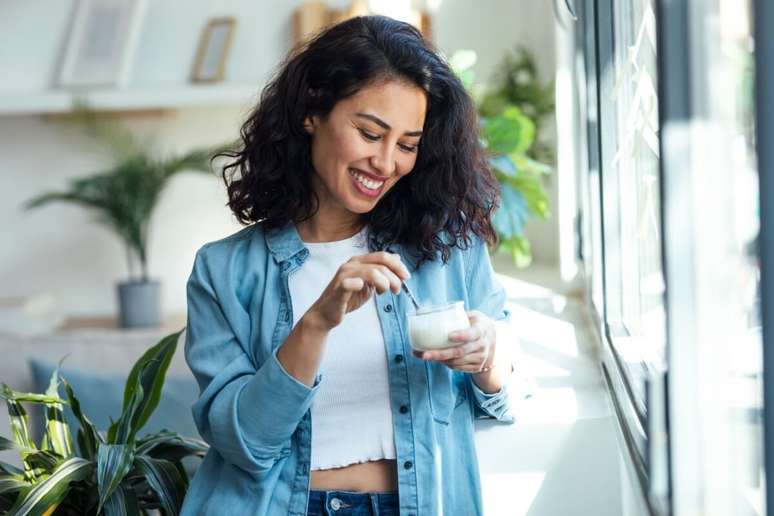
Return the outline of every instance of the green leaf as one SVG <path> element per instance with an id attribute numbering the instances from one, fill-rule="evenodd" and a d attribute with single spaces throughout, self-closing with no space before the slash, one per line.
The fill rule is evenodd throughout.
<path id="1" fill-rule="evenodd" d="M 525 200 L 530 215 L 536 216 L 545 219 L 550 216 L 548 195 L 545 191 L 538 177 L 533 174 L 527 173 L 523 173 L 515 178 L 508 178 L 507 183 L 519 191 Z"/>
<path id="2" fill-rule="evenodd" d="M 145 394 L 140 381 L 139 377 L 134 380 L 131 398 L 128 407 L 123 410 L 121 415 L 117 421 L 113 422 L 108 430 L 108 436 L 107 440 L 109 444 L 124 444 L 132 442 L 134 438 L 134 434 L 132 430 L 134 420 Z"/>
<path id="3" fill-rule="evenodd" d="M 531 250 L 529 242 L 526 237 L 520 236 L 522 237 L 516 237 L 500 242 L 499 249 L 510 254 L 515 265 L 520 268 L 526 267 L 531 264 L 532 260 Z"/>
<path id="4" fill-rule="evenodd" d="M 186 457 L 193 455 L 203 457 L 210 447 L 203 441 L 196 439 L 182 437 L 177 434 L 169 432 L 163 432 L 146 438 L 139 442 L 136 449 L 136 455 L 147 455 L 159 459 L 163 459 L 173 461 L 178 461 Z"/>
<path id="5" fill-rule="evenodd" d="M 120 485 L 113 493 L 102 508 L 104 516 L 140 516 L 140 511 L 136 496 L 132 490 Z"/>
<path id="6" fill-rule="evenodd" d="M 181 508 L 187 485 L 185 478 L 181 475 L 176 466 L 170 461 L 155 459 L 143 456 L 136 456 L 135 461 L 135 465 L 140 472 L 144 475 L 149 485 L 158 497 L 166 516 L 176 516 Z"/>
<path id="7" fill-rule="evenodd" d="M 23 461 L 33 468 L 40 469 L 46 472 L 52 472 L 63 461 L 63 457 L 50 450 L 39 450 L 28 454 Z"/>
<path id="8" fill-rule="evenodd" d="M 49 448 L 61 456 L 66 458 L 73 455 L 73 449 L 72 440 L 69 427 L 65 421 L 63 407 L 62 403 L 58 403 L 46 402 L 45 407 L 46 429 L 45 440 L 47 445 L 43 448 Z M 61 361 L 58 367 L 53 371 L 48 389 L 45 394 L 52 398 L 59 398 L 59 370 L 61 365 Z"/>
<path id="9" fill-rule="evenodd" d="M 125 418 L 131 420 L 128 436 L 132 438 L 145 424 L 157 406 L 160 398 L 166 374 L 176 349 L 179 338 L 183 330 L 164 337 L 158 344 L 148 350 L 136 363 L 130 373 L 126 383 L 124 398 L 123 412 L 118 424 Z M 132 406 L 138 385 L 141 386 L 141 392 L 145 394 L 139 402 L 135 412 Z M 109 442 L 116 442 L 109 438 Z M 111 425 L 111 431 L 115 428 Z"/>
<path id="10" fill-rule="evenodd" d="M 1 436 L 0 437 L 0 451 L 17 449 L 18 447 L 17 443 Z"/>
<path id="11" fill-rule="evenodd" d="M 495 213 L 493 219 L 493 223 L 502 240 L 507 240 L 523 235 L 523 229 L 529 215 L 528 208 L 523 196 L 520 192 L 507 183 L 501 185 L 501 204 Z"/>
<path id="12" fill-rule="evenodd" d="M 49 403 L 66 403 L 66 401 L 57 396 L 50 396 L 45 394 L 29 393 L 15 391 L 5 384 L 0 384 L 0 399 L 4 399 L 7 401 L 24 402 L 44 404 Z"/>
<path id="13" fill-rule="evenodd" d="M 100 496 L 98 511 L 99 512 L 108 499 L 112 496 L 131 468 L 134 460 L 134 453 L 133 446 L 129 445 L 122 445 L 100 444 L 98 452 L 97 463 L 97 482 Z"/>
<path id="14" fill-rule="evenodd" d="M 505 155 L 499 155 L 489 159 L 490 166 L 491 166 L 497 175 L 500 175 L 506 178 L 513 178 L 517 177 L 518 173 L 517 167 L 509 156 Z"/>
<path id="15" fill-rule="evenodd" d="M 72 388 L 68 381 L 63 378 L 62 380 L 71 410 L 80 424 L 80 428 L 77 438 L 81 454 L 88 459 L 93 461 L 96 457 L 98 443 L 104 442 L 102 438 L 91 421 L 82 413 L 79 402 L 75 396 Z"/>
<path id="16" fill-rule="evenodd" d="M 30 486 L 30 484 L 22 480 L 23 477 L 19 476 L 0 476 L 0 494 L 11 493 L 16 493 Z"/>
<path id="17" fill-rule="evenodd" d="M 13 476 L 22 474 L 24 471 L 10 464 L 0 461 L 0 473 Z"/>
<path id="18" fill-rule="evenodd" d="M 72 482 L 81 481 L 87 478 L 93 472 L 93 463 L 81 458 L 73 457 L 59 465 L 52 475 L 38 483 L 22 497 L 20 497 L 10 511 L 10 516 L 40 515 L 57 506 L 66 496 Z"/>
<path id="19" fill-rule="evenodd" d="M 516 106 L 509 106 L 499 115 L 486 118 L 482 120 L 482 132 L 489 151 L 494 154 L 509 154 L 515 152 L 524 152 L 532 145 L 535 135 L 535 125 L 528 117 L 524 116 Z"/>
<path id="20" fill-rule="evenodd" d="M 454 52 L 449 60 L 449 66 L 456 74 L 474 67 L 477 61 L 477 55 L 475 51 L 470 49 L 461 49 Z"/>

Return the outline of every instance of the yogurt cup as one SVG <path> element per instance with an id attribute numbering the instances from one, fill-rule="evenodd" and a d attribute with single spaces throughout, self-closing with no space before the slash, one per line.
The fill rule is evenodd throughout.
<path id="1" fill-rule="evenodd" d="M 448 340 L 448 336 L 451 332 L 464 329 L 469 327 L 469 320 L 464 308 L 464 301 L 457 301 L 448 304 L 431 306 L 422 306 L 416 312 L 408 314 L 408 328 L 412 348 L 419 350 L 429 350 L 452 347 L 462 344 L 461 342 L 452 342 Z"/>

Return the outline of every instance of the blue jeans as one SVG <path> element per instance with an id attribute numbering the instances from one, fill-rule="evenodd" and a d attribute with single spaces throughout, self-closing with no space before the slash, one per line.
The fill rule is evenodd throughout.
<path id="1" fill-rule="evenodd" d="M 397 492 L 379 493 L 361 493 L 345 491 L 323 491 L 311 490 L 309 496 L 308 512 L 306 516 L 399 516 L 399 498 Z"/>

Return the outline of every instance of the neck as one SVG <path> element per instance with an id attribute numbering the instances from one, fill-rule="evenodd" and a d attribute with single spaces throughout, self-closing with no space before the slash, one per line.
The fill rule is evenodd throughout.
<path id="1" fill-rule="evenodd" d="M 321 202 L 318 211 L 312 218 L 297 224 L 297 228 L 299 235 L 303 241 L 310 243 L 328 242 L 342 240 L 346 239 L 355 235 L 364 227 L 359 215 L 343 209 L 332 209 Z"/>

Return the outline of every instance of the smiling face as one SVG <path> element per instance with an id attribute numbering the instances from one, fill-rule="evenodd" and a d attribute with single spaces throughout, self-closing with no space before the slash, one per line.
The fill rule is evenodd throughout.
<path id="1" fill-rule="evenodd" d="M 311 151 L 312 163 L 315 173 L 312 178 L 313 187 L 320 200 L 320 212 L 344 210 L 356 216 L 372 210 L 380 199 L 404 176 L 412 170 L 416 161 L 419 142 L 425 118 L 427 103 L 425 93 L 418 87 L 399 81 L 390 80 L 364 87 L 354 95 L 338 102 L 326 117 L 309 117 L 305 128 L 312 136 Z"/>

